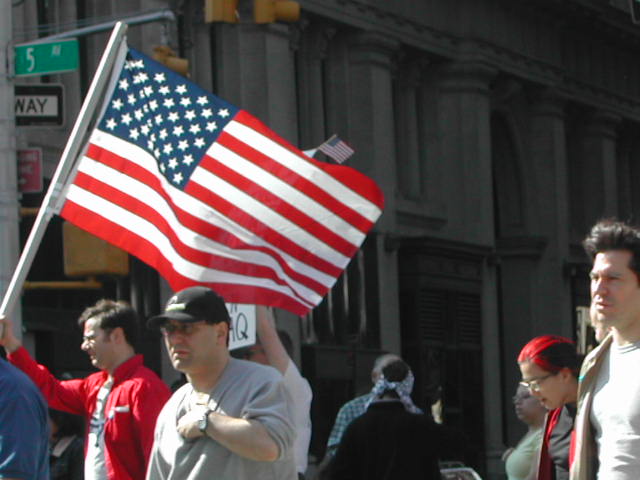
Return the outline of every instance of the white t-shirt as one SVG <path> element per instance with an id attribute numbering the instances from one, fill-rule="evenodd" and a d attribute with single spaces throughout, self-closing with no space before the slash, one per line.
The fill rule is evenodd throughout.
<path id="1" fill-rule="evenodd" d="M 595 387 L 590 419 L 595 432 L 599 461 L 598 480 L 640 480 L 640 341 L 630 345 L 618 346 L 613 343 L 603 359 Z"/>
<path id="2" fill-rule="evenodd" d="M 312 398 L 312 390 L 307 380 L 303 378 L 294 363 L 290 361 L 283 377 L 283 383 L 292 401 L 293 417 L 296 434 L 296 438 L 294 442 L 294 457 L 297 471 L 302 474 L 306 471 L 308 463 L 308 453 L 311 435 L 310 406 Z"/>
<path id="3" fill-rule="evenodd" d="M 96 407 L 91 418 L 90 423 L 86 456 L 85 457 L 85 480 L 107 480 L 107 475 L 105 455 L 104 425 L 106 420 L 105 415 L 105 405 L 113 384 L 113 380 L 110 376 L 107 381 L 102 386 L 96 398 Z"/>

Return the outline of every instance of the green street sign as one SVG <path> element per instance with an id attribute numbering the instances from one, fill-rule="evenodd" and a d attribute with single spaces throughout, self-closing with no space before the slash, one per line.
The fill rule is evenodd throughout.
<path id="1" fill-rule="evenodd" d="M 15 51 L 15 76 L 25 76 L 40 75 L 77 70 L 79 63 L 78 43 L 77 39 L 70 39 L 46 43 L 19 45 L 14 47 Z"/>

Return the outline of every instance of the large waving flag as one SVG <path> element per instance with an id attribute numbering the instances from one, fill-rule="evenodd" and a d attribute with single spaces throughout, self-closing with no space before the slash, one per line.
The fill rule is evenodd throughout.
<path id="1" fill-rule="evenodd" d="M 302 316 L 319 303 L 353 256 L 383 210 L 383 194 L 372 180 L 349 167 L 316 162 L 274 133 L 256 118 L 206 91 L 131 48 L 124 59 L 115 66 L 113 82 L 100 119 L 92 133 L 72 183 L 66 187 L 62 216 L 72 223 L 125 250 L 157 269 L 175 291 L 196 284 L 209 285 L 230 302 L 277 306 Z"/>

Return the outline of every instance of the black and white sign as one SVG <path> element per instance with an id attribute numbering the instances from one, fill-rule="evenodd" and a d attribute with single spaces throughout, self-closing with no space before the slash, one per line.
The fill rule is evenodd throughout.
<path id="1" fill-rule="evenodd" d="M 64 122 L 63 115 L 63 86 L 60 84 L 38 84 L 36 85 L 15 85 L 15 98 L 14 107 L 16 122 L 16 126 L 62 126 Z"/>
<path id="2" fill-rule="evenodd" d="M 253 345 L 256 341 L 256 309 L 254 305 L 226 303 L 231 319 L 231 328 L 229 338 L 229 350 L 233 350 L 239 348 Z"/>

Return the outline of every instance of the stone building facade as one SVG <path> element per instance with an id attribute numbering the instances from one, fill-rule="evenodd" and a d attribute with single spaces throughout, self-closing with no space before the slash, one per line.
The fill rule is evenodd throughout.
<path id="1" fill-rule="evenodd" d="M 402 353 L 416 373 L 416 399 L 425 409 L 440 397 L 445 421 L 465 431 L 471 445 L 465 459 L 488 478 L 501 478 L 500 453 L 523 433 L 510 403 L 519 376 L 515 360 L 520 347 L 533 336 L 549 332 L 575 338 L 577 306 L 588 305 L 588 265 L 579 243 L 595 220 L 607 215 L 640 222 L 640 195 L 633 187 L 640 179 L 640 62 L 640 28 L 632 23 L 626 0 L 581 0 L 299 0 L 303 14 L 296 24 L 254 25 L 250 6 L 240 0 L 238 24 L 204 24 L 202 1 L 136 0 L 132 2 L 45 0 L 14 5 L 14 31 L 32 39 L 36 23 L 69 30 L 73 21 L 115 17 L 170 7 L 177 15 L 176 24 L 131 27 L 128 43 L 146 52 L 164 40 L 190 61 L 193 81 L 254 114 L 285 138 L 304 149 L 314 146 L 336 132 L 357 151 L 348 164 L 375 179 L 385 193 L 386 208 L 376 227 L 332 293 L 310 317 L 299 320 L 281 314 L 281 321 L 296 335 L 303 371 L 315 387 L 313 453 L 320 457 L 337 406 L 367 386 L 371 360 L 382 350 Z M 78 108 L 107 37 L 103 34 L 82 38 L 82 70 L 45 79 L 65 84 L 68 128 Z M 118 280 L 110 292 L 130 297 L 151 313 L 166 293 L 144 266 L 137 265 L 128 279 Z M 51 172 L 67 132 L 59 129 L 20 129 L 17 145 L 42 147 Z M 25 311 L 43 303 L 59 309 L 61 300 L 34 292 L 25 296 Z"/>

